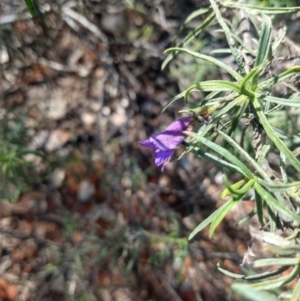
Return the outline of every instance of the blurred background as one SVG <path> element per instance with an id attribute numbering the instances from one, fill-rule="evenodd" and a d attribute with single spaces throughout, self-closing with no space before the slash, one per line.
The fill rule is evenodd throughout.
<path id="1" fill-rule="evenodd" d="M 196 9 L 208 7 L 208 1 L 200 0 L 139 0 L 38 1 L 39 17 L 30 18 L 25 2 L 21 0 L 2 0 L 0 4 L 0 162 L 1 166 L 0 197 L 0 299 L 9 301 L 43 300 L 164 301 L 240 300 L 230 290 L 231 279 L 217 271 L 217 263 L 234 272 L 241 273 L 240 266 L 250 240 L 247 228 L 236 227 L 236 221 L 251 211 L 252 207 L 250 200 L 233 209 L 210 241 L 206 229 L 189 244 L 187 237 L 198 224 L 222 204 L 218 194 L 222 191 L 222 173 L 210 163 L 200 161 L 191 154 L 169 164 L 164 172 L 155 166 L 152 151 L 139 147 L 138 142 L 163 129 L 181 115 L 177 112 L 185 107 L 183 101 L 176 102 L 162 114 L 162 109 L 173 97 L 193 82 L 217 77 L 216 71 L 212 66 L 184 55 L 179 56 L 162 72 L 161 66 L 165 56 L 164 51 L 196 27 L 207 15 L 201 16 L 183 28 L 183 21 Z M 213 40 L 206 32 L 190 44 L 194 49 L 210 51 L 224 46 L 224 41 L 218 33 Z M 183 149 L 178 149 L 177 158 Z"/>

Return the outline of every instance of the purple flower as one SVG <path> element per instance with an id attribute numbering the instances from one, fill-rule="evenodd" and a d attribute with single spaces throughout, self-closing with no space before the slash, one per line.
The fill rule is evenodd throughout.
<path id="1" fill-rule="evenodd" d="M 184 140 L 187 136 L 182 131 L 186 131 L 194 120 L 194 117 L 190 116 L 191 117 L 183 117 L 177 120 L 172 123 L 161 133 L 151 135 L 149 139 L 145 140 L 139 142 L 140 145 L 150 148 L 155 149 L 154 158 L 155 156 L 155 164 L 158 166 L 162 165 L 162 171 L 164 170 L 165 166 L 171 159 L 175 150 Z"/>

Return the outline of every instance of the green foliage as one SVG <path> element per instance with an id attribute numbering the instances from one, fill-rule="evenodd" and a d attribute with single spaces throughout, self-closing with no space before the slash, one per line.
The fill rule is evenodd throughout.
<path id="1" fill-rule="evenodd" d="M 28 149 L 27 146 L 29 139 L 29 128 L 25 126 L 26 113 L 20 116 L 18 116 L 12 112 L 3 110 L 3 114 L 0 120 L 1 127 L 0 130 L 0 186 L 1 198 L 5 198 L 16 202 L 20 194 L 35 184 L 30 179 L 38 180 L 40 177 L 30 177 L 36 174 L 35 173 L 34 166 L 25 159 L 27 155 L 44 158 L 39 152 Z"/>
<path id="2" fill-rule="evenodd" d="M 186 19 L 184 26 L 190 21 L 200 17 L 203 21 L 175 47 L 166 50 L 167 55 L 163 68 L 173 59 L 183 54 L 191 56 L 195 59 L 209 63 L 220 70 L 227 73 L 226 79 L 206 80 L 192 83 L 188 88 L 173 98 L 167 106 L 183 98 L 188 108 L 182 111 L 194 115 L 198 113 L 203 117 L 211 116 L 211 120 L 200 125 L 197 132 L 186 132 L 188 138 L 185 143 L 186 152 L 192 152 L 200 158 L 214 163 L 230 176 L 233 172 L 240 175 L 240 180 L 232 184 L 224 177 L 225 189 L 221 195 L 223 198 L 230 197 L 222 206 L 195 228 L 188 238 L 192 239 L 208 225 L 210 238 L 230 210 L 245 198 L 253 200 L 256 208 L 240 222 L 244 222 L 256 214 L 264 230 L 263 240 L 270 245 L 269 251 L 282 257 L 256 260 L 254 267 L 281 266 L 278 270 L 250 276 L 234 274 L 223 269 L 219 268 L 224 273 L 237 279 L 263 281 L 249 285 L 237 283 L 232 288 L 250 300 L 277 300 L 274 294 L 256 291 L 278 288 L 298 278 L 300 264 L 299 255 L 298 230 L 300 223 L 300 184 L 298 177 L 300 170 L 300 162 L 297 157 L 299 152 L 296 148 L 298 142 L 297 125 L 285 117 L 280 124 L 277 117 L 293 115 L 300 104 L 299 95 L 293 87 L 296 77 L 300 71 L 300 66 L 293 66 L 280 73 L 269 72 L 276 59 L 278 47 L 285 38 L 286 28 L 274 38 L 274 31 L 270 15 L 298 12 L 300 7 L 285 7 L 244 4 L 229 1 L 222 3 L 210 0 L 211 6 L 194 12 Z M 193 39 L 198 38 L 205 32 L 212 34 L 217 32 L 223 34 L 223 38 L 227 40 L 228 48 L 204 54 L 187 46 Z M 235 32 L 240 32 L 236 20 L 241 10 L 247 14 L 252 41 L 246 41 Z M 286 239 L 273 233 L 282 225 L 294 234 Z M 277 166 L 270 167 L 267 156 L 272 153 L 277 153 L 279 158 Z M 281 84 L 291 87 L 282 95 L 275 93 L 276 87 Z M 196 92 L 205 96 L 192 104 L 189 95 Z M 300 280 L 291 298 L 296 301 L 300 295 Z M 224 63 L 223 56 L 229 54 L 233 57 L 235 64 Z M 289 266 L 295 267 L 288 275 L 279 276 Z M 222 54 L 221 60 L 214 56 Z M 226 21 L 223 16 L 226 10 Z M 245 136 L 249 138 L 247 143 Z M 270 276 L 279 277 L 274 279 Z"/>
<path id="3" fill-rule="evenodd" d="M 36 14 L 36 9 L 34 3 L 34 1 L 30 0 L 24 0 L 27 6 L 32 17 L 34 17 Z"/>

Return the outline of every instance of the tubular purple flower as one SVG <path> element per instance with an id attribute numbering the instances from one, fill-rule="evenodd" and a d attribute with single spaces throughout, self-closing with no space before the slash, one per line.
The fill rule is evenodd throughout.
<path id="1" fill-rule="evenodd" d="M 184 140 L 187 136 L 182 132 L 188 130 L 195 118 L 191 116 L 188 117 L 183 117 L 177 120 L 172 123 L 161 133 L 151 135 L 149 139 L 145 140 L 139 142 L 139 144 L 145 147 L 151 148 L 155 150 L 154 156 L 155 158 L 155 164 L 158 166 L 162 165 L 162 172 L 166 165 L 171 159 L 175 150 Z"/>

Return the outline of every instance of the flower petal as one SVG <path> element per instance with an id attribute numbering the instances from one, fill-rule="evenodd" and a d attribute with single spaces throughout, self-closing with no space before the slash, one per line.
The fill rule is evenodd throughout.
<path id="1" fill-rule="evenodd" d="M 155 149 L 157 147 L 149 140 L 151 139 L 146 139 L 148 140 L 139 141 L 138 143 L 143 146 L 146 147 Z"/>
<path id="2" fill-rule="evenodd" d="M 164 151 L 177 148 L 183 141 L 186 137 L 186 136 L 187 135 L 183 134 L 183 131 L 187 130 L 193 119 L 193 117 L 183 117 L 179 119 L 170 124 L 166 129 L 166 130 L 161 133 L 155 134 L 151 136 L 149 140 L 150 140 L 155 147 L 163 151 Z"/>
<path id="3" fill-rule="evenodd" d="M 162 171 L 164 170 L 165 166 L 171 159 L 174 152 L 174 150 L 165 150 L 167 151 L 156 150 L 154 154 L 155 160 L 156 167 L 157 166 L 163 165 L 162 167 Z"/>

